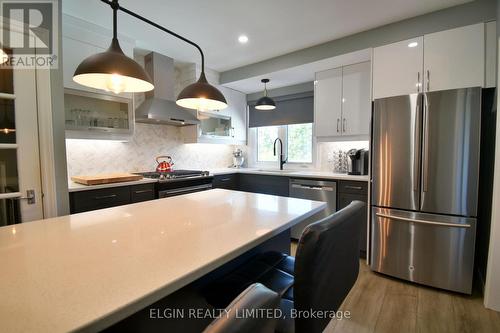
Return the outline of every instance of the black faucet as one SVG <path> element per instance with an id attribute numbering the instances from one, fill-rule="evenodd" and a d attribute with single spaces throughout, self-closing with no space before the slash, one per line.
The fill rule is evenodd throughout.
<path id="1" fill-rule="evenodd" d="M 276 156 L 277 155 L 276 150 L 276 144 L 279 140 L 280 146 L 280 156 L 279 160 L 280 164 L 280 170 L 283 170 L 283 166 L 286 162 L 287 164 L 287 159 L 284 159 L 283 148 L 283 144 L 281 139 L 279 138 L 277 138 L 274 142 L 274 149 L 273 147 L 274 156 Z"/>

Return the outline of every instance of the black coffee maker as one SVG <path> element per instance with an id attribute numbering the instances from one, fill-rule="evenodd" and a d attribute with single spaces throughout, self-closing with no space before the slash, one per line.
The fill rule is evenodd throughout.
<path id="1" fill-rule="evenodd" d="M 348 163 L 348 175 L 368 175 L 368 165 L 369 151 L 364 149 L 350 149 L 347 154 L 349 156 Z"/>

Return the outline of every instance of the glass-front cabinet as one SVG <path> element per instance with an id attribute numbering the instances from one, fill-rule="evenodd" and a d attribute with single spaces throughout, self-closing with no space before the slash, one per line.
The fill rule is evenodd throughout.
<path id="1" fill-rule="evenodd" d="M 65 112 L 66 138 L 87 139 L 119 139 L 126 140 L 133 134 L 134 126 L 133 99 L 122 97 L 83 91 L 66 88 L 64 98 Z"/>
<path id="2" fill-rule="evenodd" d="M 200 135 L 205 137 L 222 138 L 229 138 L 234 137 L 234 129 L 232 125 L 231 117 L 225 115 L 206 112 L 198 112 L 198 118 L 200 121 L 199 129 Z"/>
<path id="3" fill-rule="evenodd" d="M 16 138 L 15 105 L 15 100 L 13 80 L 13 69 L 0 69 L 0 226 L 16 224 L 21 222 L 19 201 L 18 199 L 21 195 L 19 187 L 17 156 L 18 145 Z"/>

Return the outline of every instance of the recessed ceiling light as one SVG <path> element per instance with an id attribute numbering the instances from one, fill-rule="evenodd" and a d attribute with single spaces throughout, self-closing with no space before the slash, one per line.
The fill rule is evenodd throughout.
<path id="1" fill-rule="evenodd" d="M 412 48 L 418 46 L 418 43 L 416 42 L 412 42 L 408 44 L 408 47 Z"/>
<path id="2" fill-rule="evenodd" d="M 241 35 L 238 37 L 238 41 L 242 44 L 243 44 L 247 43 L 249 39 L 248 38 L 246 35 Z"/>

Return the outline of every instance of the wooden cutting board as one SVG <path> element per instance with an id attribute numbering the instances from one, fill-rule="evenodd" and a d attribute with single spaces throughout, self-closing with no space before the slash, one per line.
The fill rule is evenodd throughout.
<path id="1" fill-rule="evenodd" d="M 122 182 L 134 181 L 139 180 L 143 178 L 143 176 L 126 173 L 112 173 L 110 174 L 103 174 L 88 176 L 71 176 L 71 180 L 77 183 L 85 185 L 95 185 L 115 183 Z"/>

